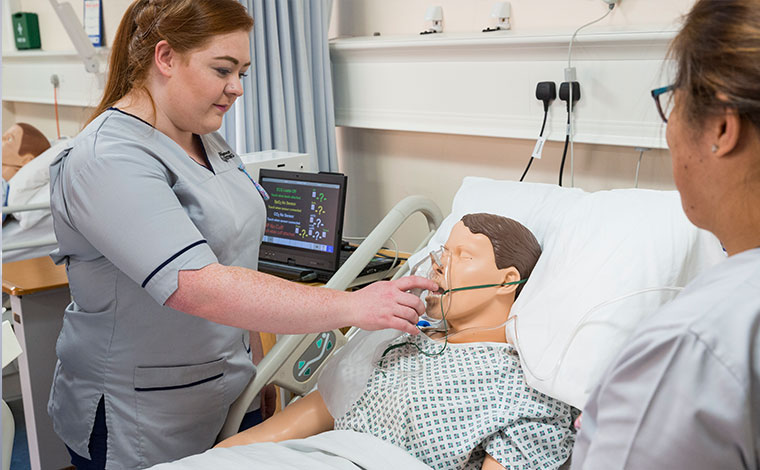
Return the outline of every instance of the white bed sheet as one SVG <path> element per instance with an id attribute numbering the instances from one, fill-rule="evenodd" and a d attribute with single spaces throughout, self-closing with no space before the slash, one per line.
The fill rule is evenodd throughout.
<path id="1" fill-rule="evenodd" d="M 33 226 L 27 229 L 22 229 L 18 221 L 12 219 L 2 226 L 2 242 L 3 246 L 10 243 L 54 238 L 52 215 L 48 213 L 45 217 Z M 2 252 L 2 263 L 47 256 L 55 247 L 55 245 L 46 245 L 48 246 L 34 247 Z"/>
<path id="2" fill-rule="evenodd" d="M 278 443 L 264 443 L 228 448 L 211 449 L 201 454 L 189 457 L 170 463 L 155 465 L 152 470 L 233 470 L 255 469 L 260 470 L 304 469 L 315 470 L 386 470 L 390 468 L 409 470 L 429 470 L 431 469 L 401 449 L 371 435 L 349 431 L 341 430 L 326 432 L 304 439 L 286 441 Z"/>

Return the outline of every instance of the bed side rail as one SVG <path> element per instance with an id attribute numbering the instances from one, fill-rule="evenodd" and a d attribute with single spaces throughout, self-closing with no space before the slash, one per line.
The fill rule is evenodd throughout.
<path id="1" fill-rule="evenodd" d="M 257 373 L 231 407 L 226 421 L 219 436 L 220 441 L 237 433 L 244 414 L 253 400 L 267 384 L 273 383 L 299 395 L 305 394 L 314 387 L 324 360 L 347 341 L 339 329 L 327 332 L 299 335 L 282 335 L 257 367 Z M 426 243 L 443 220 L 442 212 L 433 201 L 422 196 L 409 196 L 395 205 L 324 287 L 340 290 L 345 290 L 356 278 L 363 268 L 383 245 L 410 216 L 418 212 L 425 216 L 429 231 L 420 247 Z M 402 275 L 402 271 L 397 273 L 396 277 Z"/>
<path id="2" fill-rule="evenodd" d="M 29 248 L 33 248 L 43 246 L 53 246 L 57 245 L 57 239 L 54 237 L 47 237 L 38 239 L 4 243 L 2 245 L 2 251 L 5 252 Z M 44 203 L 40 203 L 24 205 L 6 206 L 2 207 L 2 214 L 9 214 L 19 212 L 38 210 L 50 210 L 50 205 L 49 201 Z"/>

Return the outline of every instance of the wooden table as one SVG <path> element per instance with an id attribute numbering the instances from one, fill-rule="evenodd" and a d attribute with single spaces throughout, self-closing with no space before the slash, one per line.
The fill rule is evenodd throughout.
<path id="1" fill-rule="evenodd" d="M 55 344 L 62 326 L 64 310 L 70 301 L 70 297 L 65 269 L 63 266 L 55 266 L 49 256 L 7 263 L 2 266 L 2 280 L 3 292 L 10 295 L 14 328 L 23 352 L 18 358 L 19 373 L 29 450 L 31 470 L 44 470 L 64 468 L 70 465 L 70 457 L 63 443 L 53 431 L 52 421 L 46 411 L 56 362 Z"/>

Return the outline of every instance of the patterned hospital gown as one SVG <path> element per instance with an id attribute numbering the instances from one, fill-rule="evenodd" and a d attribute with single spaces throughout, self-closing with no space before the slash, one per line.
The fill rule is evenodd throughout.
<path id="1" fill-rule="evenodd" d="M 575 437 L 571 427 L 571 407 L 530 388 L 524 378 L 516 351 L 512 346 L 502 343 L 469 343 L 465 344 L 449 344 L 441 356 L 429 357 L 410 344 L 389 351 L 375 368 L 364 392 L 345 415 L 335 420 L 335 429 L 346 429 L 371 434 L 404 449 L 430 467 L 437 469 L 480 469 L 486 452 L 508 469 L 556 469 L 569 457 Z M 393 343 L 411 342 L 430 353 L 441 351 L 442 343 L 433 342 L 422 335 L 412 336 L 405 335 Z"/>

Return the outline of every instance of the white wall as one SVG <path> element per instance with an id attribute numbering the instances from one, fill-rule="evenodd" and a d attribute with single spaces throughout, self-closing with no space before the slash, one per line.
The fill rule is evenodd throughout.
<path id="1" fill-rule="evenodd" d="M 410 194 L 421 194 L 432 197 L 446 214 L 463 175 L 472 175 L 518 180 L 527 163 L 534 144 L 534 140 L 346 128 L 338 128 L 338 152 L 342 171 L 349 175 L 347 219 L 344 234 L 365 235 L 397 201 Z M 331 37 L 369 36 L 378 31 L 383 36 L 416 34 L 425 28 L 424 15 L 428 5 L 442 5 L 444 12 L 444 33 L 472 33 L 492 24 L 488 17 L 493 0 L 335 0 Z M 589 191 L 627 187 L 632 188 L 639 154 L 634 148 L 604 145 L 575 144 L 575 185 Z M 575 28 L 604 14 L 606 6 L 601 0 L 512 0 L 513 31 L 522 33 L 547 31 L 571 33 Z M 693 0 L 625 0 L 597 27 L 609 30 L 611 26 L 650 31 L 664 31 L 677 27 L 681 17 L 693 5 Z M 658 189 L 674 189 L 669 151 L 654 150 L 643 154 L 638 187 Z M 542 158 L 534 162 L 526 180 L 556 184 L 563 143 L 548 142 Z M 400 231 L 395 240 L 405 249 L 412 249 L 425 226 L 420 217 Z M 570 183 L 569 161 L 565 169 L 565 185 Z"/>
<path id="2" fill-rule="evenodd" d="M 434 199 L 446 213 L 463 175 L 477 175 L 508 179 L 519 179 L 533 146 L 532 140 L 344 128 L 337 130 L 340 168 L 349 175 L 349 200 L 345 233 L 352 236 L 366 234 L 398 200 L 409 194 L 424 194 Z M 383 36 L 416 34 L 426 27 L 423 17 L 428 5 L 443 6 L 445 32 L 476 32 L 492 23 L 488 17 L 493 0 L 335 0 L 330 37 L 367 36 L 379 31 Z M 575 28 L 603 14 L 605 6 L 601 0 L 512 0 L 512 23 L 514 32 L 551 31 L 572 32 Z M 632 187 L 638 154 L 633 148 L 578 144 L 575 148 L 575 185 L 588 190 Z M 658 31 L 670 29 L 692 5 L 693 0 L 625 0 L 599 27 L 619 26 Z M 72 47 L 47 0 L 18 0 L 22 10 L 39 14 L 43 50 L 68 50 Z M 55 136 L 55 124 L 52 106 L 3 102 L 3 131 L 14 122 L 25 121 L 34 124 L 49 136 Z M 640 187 L 673 189 L 668 151 L 646 152 L 641 166 Z M 527 180 L 539 182 L 556 183 L 562 144 L 549 141 L 542 160 L 534 162 Z M 106 45 L 110 45 L 119 21 L 130 0 L 108 0 L 103 2 Z M 63 106 L 59 110 L 62 134 L 74 136 L 89 115 L 87 108 Z M 422 221 L 414 221 L 396 237 L 402 248 L 411 249 L 415 244 L 416 232 L 423 229 Z M 81 14 L 83 0 L 70 0 L 76 11 Z M 7 44 L 3 34 L 3 50 L 13 46 Z M 569 181 L 569 167 L 564 180 Z"/>
<path id="3" fill-rule="evenodd" d="M 33 12 L 38 15 L 42 50 L 67 52 L 75 50 L 48 0 L 2 0 L 4 11 L 2 27 L 4 31 L 2 46 L 3 54 L 16 52 L 11 35 L 7 34 L 10 24 L 10 18 L 4 14 L 9 10 Z M 57 134 L 54 110 L 53 106 L 32 103 L 10 102 L 3 100 L 2 127 L 3 132 L 16 122 L 27 122 L 35 126 L 50 138 L 55 138 Z M 72 136 L 79 132 L 90 114 L 90 109 L 77 106 L 59 106 L 59 123 L 62 136 Z M 106 47 L 111 44 L 120 20 L 131 0 L 104 0 L 103 5 L 103 24 Z M 81 20 L 83 11 L 83 0 L 58 0 L 70 2 Z M 51 97 L 53 92 L 51 84 L 50 91 Z"/>
<path id="4" fill-rule="evenodd" d="M 73 46 L 48 0 L 2 0 L 4 4 L 8 2 L 12 9 L 18 5 L 19 11 L 32 12 L 38 15 L 42 49 L 48 51 L 64 51 L 73 50 Z M 103 27 L 106 40 L 106 45 L 110 45 L 119 23 L 124 12 L 132 0 L 103 0 Z M 57 0 L 61 2 L 69 2 L 82 22 L 84 0 Z M 8 44 L 4 34 L 2 52 L 15 50 L 14 44 Z M 10 19 L 4 19 L 3 29 L 10 24 Z"/>
<path id="5" fill-rule="evenodd" d="M 332 37 L 353 36 L 369 36 L 376 32 L 386 35 L 397 35 L 416 34 L 427 27 L 424 20 L 425 12 L 429 6 L 440 5 L 444 12 L 444 32 L 476 32 L 492 24 L 489 15 L 495 0 L 335 0 L 332 24 Z M 512 0 L 512 29 L 519 32 L 542 30 L 573 30 L 579 26 L 600 16 L 605 12 L 606 4 L 599 0 Z M 653 30 L 665 29 L 689 10 L 694 0 L 622 0 L 619 6 L 602 25 L 637 26 L 645 25 Z"/>

